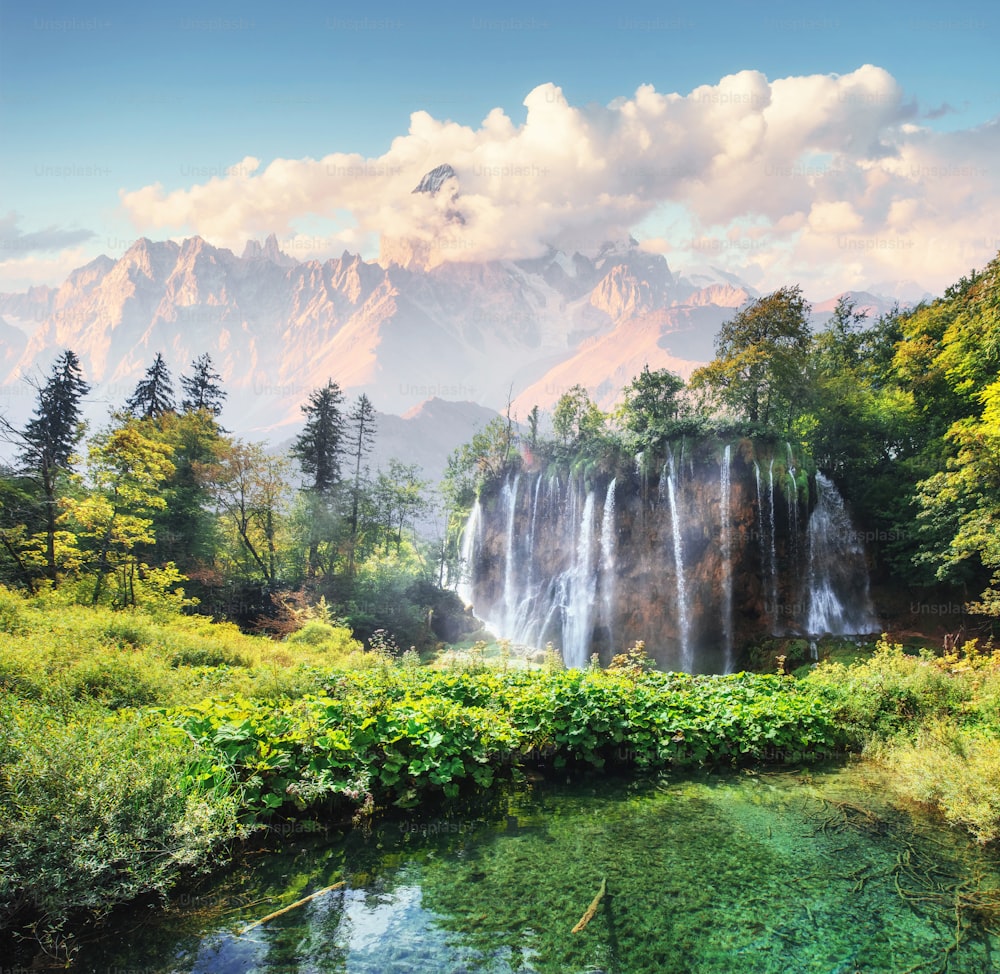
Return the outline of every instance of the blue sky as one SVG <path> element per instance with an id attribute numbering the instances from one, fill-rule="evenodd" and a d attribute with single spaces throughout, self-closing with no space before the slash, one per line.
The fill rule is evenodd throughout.
<path id="1" fill-rule="evenodd" d="M 933 155 L 910 167 L 936 180 L 965 178 L 961 168 L 970 159 L 982 211 L 996 206 L 996 174 L 986 162 L 994 145 L 989 123 L 1000 114 L 1000 74 L 994 66 L 1000 13 L 992 3 L 750 3 L 524 4 L 473 6 L 467 4 L 181 3 L 157 6 L 79 1 L 72 3 L 4 4 L 0 29 L 0 212 L 5 237 L 0 255 L 0 290 L 61 279 L 72 265 L 101 252 L 118 253 L 140 232 L 153 237 L 199 232 L 229 245 L 244 228 L 215 209 L 208 216 L 156 219 L 147 200 L 124 207 L 120 194 L 158 185 L 165 194 L 207 183 L 249 156 L 259 161 L 258 176 L 276 159 L 320 159 L 339 152 L 388 161 L 393 140 L 407 134 L 413 111 L 477 130 L 490 109 L 501 107 L 515 127 L 525 124 L 527 94 L 546 82 L 559 86 L 567 105 L 582 109 L 632 98 L 641 84 L 681 96 L 747 69 L 774 79 L 849 74 L 867 63 L 885 70 L 898 88 L 875 82 L 867 99 L 897 98 L 896 113 L 877 122 L 889 140 L 911 138 L 900 126 L 917 125 L 922 153 L 937 132 Z M 788 214 L 751 212 L 743 200 L 723 214 L 668 188 L 631 214 L 635 226 L 669 252 L 671 234 L 729 233 L 762 223 L 787 228 L 767 238 L 776 248 L 798 246 Z M 813 224 L 833 234 L 857 226 L 866 240 L 886 240 L 902 226 L 899 206 L 891 224 L 865 209 L 871 186 L 858 190 L 851 214 L 835 213 L 828 186 Z M 328 236 L 340 248 L 345 205 L 328 202 L 316 212 L 267 210 L 245 222 L 246 232 L 261 232 L 270 214 L 285 225 L 277 233 Z M 997 250 L 987 228 L 958 243 L 953 226 L 941 226 L 956 265 L 976 258 L 974 241 L 983 238 L 982 253 Z M 953 195 L 931 185 L 918 204 L 929 212 L 954 210 Z M 830 155 L 830 147 L 803 143 L 792 166 Z M 353 239 L 371 257 L 378 216 L 367 213 L 367 232 Z M 928 214 L 903 233 L 928 234 Z M 906 270 L 887 260 L 877 269 L 889 275 Z M 767 280 L 766 260 L 754 272 Z"/>

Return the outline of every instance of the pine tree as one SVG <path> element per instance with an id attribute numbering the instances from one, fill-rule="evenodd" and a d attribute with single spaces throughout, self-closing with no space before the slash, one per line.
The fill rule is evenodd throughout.
<path id="1" fill-rule="evenodd" d="M 162 354 L 158 352 L 153 363 L 145 373 L 145 378 L 139 382 L 134 393 L 126 402 L 126 410 L 134 416 L 143 419 L 157 419 L 165 413 L 175 411 L 174 391 L 169 371 Z"/>
<path id="2" fill-rule="evenodd" d="M 354 463 L 354 471 L 352 489 L 350 529 L 350 569 L 353 570 L 359 525 L 359 511 L 362 487 L 362 464 L 364 459 L 373 449 L 375 434 L 375 412 L 371 402 L 366 395 L 361 394 L 347 418 L 350 425 L 350 453 Z"/>
<path id="3" fill-rule="evenodd" d="M 84 432 L 81 416 L 81 401 L 91 388 L 83 378 L 79 359 L 72 350 L 66 350 L 56 359 L 47 383 L 39 388 L 34 416 L 27 425 L 21 437 L 22 446 L 20 458 L 24 471 L 39 483 L 42 491 L 44 512 L 45 573 L 53 582 L 57 581 L 56 572 L 55 541 L 58 500 L 58 482 L 60 474 L 69 472 L 73 453 Z"/>
<path id="4" fill-rule="evenodd" d="M 329 497 L 341 480 L 341 458 L 344 450 L 345 422 L 341 407 L 345 398 L 338 384 L 330 379 L 325 386 L 312 392 L 307 402 L 300 407 L 306 418 L 305 426 L 291 448 L 291 455 L 298 460 L 302 470 L 310 479 L 307 489 L 317 495 Z"/>
<path id="5" fill-rule="evenodd" d="M 193 376 L 182 376 L 180 382 L 185 395 L 180 406 L 184 412 L 193 412 L 202 408 L 215 417 L 220 416 L 227 394 L 221 387 L 219 374 L 213 370 L 211 357 L 206 353 L 198 357 L 192 364 Z"/>
<path id="6" fill-rule="evenodd" d="M 319 550 L 321 542 L 330 540 L 333 530 L 333 511 L 336 489 L 341 483 L 341 458 L 344 450 L 346 430 L 345 421 L 341 408 L 344 398 L 341 388 L 332 379 L 325 386 L 312 392 L 301 408 L 306 418 L 305 426 L 291 447 L 290 454 L 297 460 L 308 481 L 305 488 L 309 503 L 309 530 L 308 571 L 310 576 L 315 576 L 319 567 Z"/>

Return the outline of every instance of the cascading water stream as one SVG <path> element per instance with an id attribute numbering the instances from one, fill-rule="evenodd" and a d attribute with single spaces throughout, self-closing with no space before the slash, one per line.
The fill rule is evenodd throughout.
<path id="1" fill-rule="evenodd" d="M 505 483 L 502 494 L 506 518 L 506 536 L 505 567 L 503 597 L 503 626 L 505 631 L 511 632 L 516 629 L 517 596 L 515 590 L 514 528 L 520 475 L 516 474 L 512 482 Z"/>
<path id="2" fill-rule="evenodd" d="M 843 500 L 833 483 L 823 473 L 816 473 L 817 502 L 810 517 L 807 533 L 808 555 L 807 590 L 808 615 L 805 629 L 810 636 L 829 635 L 850 635 L 877 631 L 878 623 L 871 604 L 863 548 L 847 513 Z M 864 583 L 849 590 L 849 586 L 860 578 Z M 851 592 L 845 600 L 844 591 Z"/>
<path id="3" fill-rule="evenodd" d="M 466 605 L 472 605 L 475 592 L 475 572 L 476 558 L 481 542 L 482 527 L 483 521 L 481 504 L 477 496 L 463 531 L 460 555 L 459 579 L 456 588 L 456 592 Z"/>
<path id="4" fill-rule="evenodd" d="M 673 458 L 670 457 L 670 469 L 666 474 L 666 487 L 669 505 L 673 546 L 674 564 L 675 570 L 678 625 L 680 641 L 680 668 L 686 672 L 693 672 L 693 659 L 690 646 L 690 616 L 684 567 L 682 531 L 676 498 L 673 473 Z"/>
<path id="5" fill-rule="evenodd" d="M 764 521 L 763 504 L 761 480 L 761 472 L 758 462 L 754 460 L 754 464 L 756 492 L 757 536 L 757 544 L 761 557 L 762 570 L 764 562 Z"/>
<path id="6" fill-rule="evenodd" d="M 725 659 L 725 672 L 731 672 L 733 668 L 733 579 L 732 556 L 731 493 L 731 445 L 725 445 L 720 475 L 720 509 L 722 560 L 723 571 L 722 584 L 722 604 Z"/>
<path id="7" fill-rule="evenodd" d="M 566 580 L 562 648 L 564 662 L 569 667 L 583 668 L 587 665 L 593 623 L 592 623 L 597 581 L 592 552 L 593 544 L 594 494 L 591 490 L 586 497 L 581 514 L 575 560 Z"/>
<path id="8" fill-rule="evenodd" d="M 601 582 L 603 617 L 602 621 L 608 632 L 608 644 L 613 654 L 615 649 L 614 634 L 614 621 L 616 558 L 615 490 L 617 481 L 613 478 L 609 483 L 605 498 L 602 520 L 600 544 L 601 556 Z"/>
<path id="9" fill-rule="evenodd" d="M 798 529 L 798 490 L 797 475 L 791 443 L 786 442 L 787 456 L 787 474 L 789 481 L 788 515 L 789 523 L 789 543 L 793 564 L 797 557 Z"/>
<path id="10" fill-rule="evenodd" d="M 537 474 L 535 488 L 532 494 L 531 517 L 528 543 L 527 562 L 527 572 L 526 589 L 529 593 L 533 589 L 534 573 L 535 542 L 539 499 L 543 481 L 542 474 Z"/>
<path id="11" fill-rule="evenodd" d="M 780 608 L 778 604 L 777 573 L 776 539 L 774 467 L 774 458 L 772 457 L 769 464 L 769 498 L 770 512 L 769 527 L 770 531 L 769 544 L 769 575 L 771 630 L 773 634 L 777 631 L 777 618 L 780 614 Z"/>

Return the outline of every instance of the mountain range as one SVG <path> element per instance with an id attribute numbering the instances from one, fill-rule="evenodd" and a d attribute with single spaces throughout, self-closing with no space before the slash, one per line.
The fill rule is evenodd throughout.
<path id="1" fill-rule="evenodd" d="M 717 327 L 758 292 L 737 277 L 713 268 L 685 275 L 674 273 L 662 256 L 643 251 L 633 239 L 609 242 L 593 253 L 551 251 L 531 260 L 474 263 L 451 259 L 448 229 L 430 241 L 383 240 L 378 263 L 347 252 L 335 259 L 300 261 L 283 252 L 276 237 L 248 242 L 240 255 L 194 236 L 181 242 L 138 239 L 118 260 L 102 255 L 71 273 L 62 285 L 0 295 L 0 408 L 15 424 L 28 418 L 35 393 L 22 378 L 43 373 L 60 349 L 74 349 L 93 388 L 90 406 L 94 419 L 123 402 L 159 351 L 177 376 L 207 351 L 229 395 L 222 421 L 237 433 L 281 439 L 295 432 L 307 394 L 332 378 L 351 396 L 364 391 L 383 414 L 402 414 L 433 398 L 503 410 L 509 402 L 522 419 L 534 404 L 547 409 L 571 386 L 582 383 L 605 409 L 643 366 L 672 369 L 684 377 L 712 356 Z M 427 174 L 413 192 L 450 193 L 446 220 L 457 227 L 463 221 L 454 172 L 443 165 Z M 878 314 L 893 302 L 861 292 L 857 302 Z"/>

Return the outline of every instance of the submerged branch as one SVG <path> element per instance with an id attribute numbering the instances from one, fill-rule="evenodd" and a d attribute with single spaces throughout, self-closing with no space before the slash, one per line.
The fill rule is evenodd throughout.
<path id="1" fill-rule="evenodd" d="M 588 908 L 577 924 L 573 927 L 571 932 L 576 933 L 581 932 L 595 915 L 599 905 L 606 892 L 606 878 L 603 878 L 601 884 L 600 889 Z"/>
<path id="2" fill-rule="evenodd" d="M 244 927 L 237 936 L 242 936 L 251 930 L 266 923 L 271 920 L 305 904 L 318 897 L 338 888 L 345 886 L 345 882 L 341 881 L 337 883 L 319 890 Z"/>

